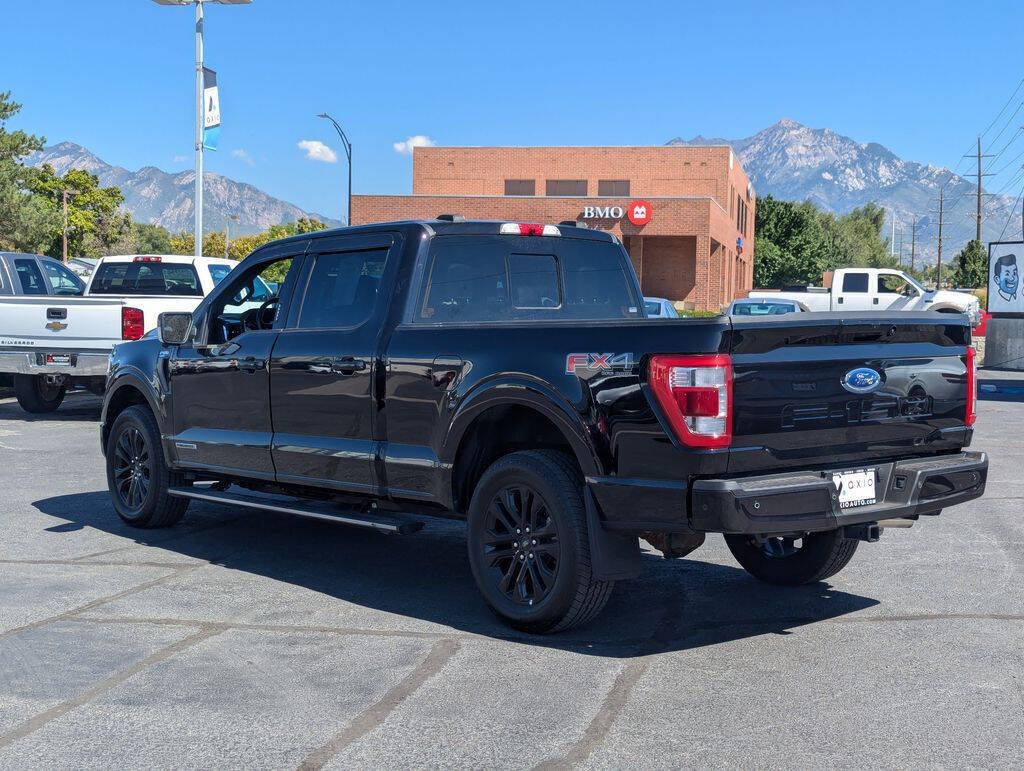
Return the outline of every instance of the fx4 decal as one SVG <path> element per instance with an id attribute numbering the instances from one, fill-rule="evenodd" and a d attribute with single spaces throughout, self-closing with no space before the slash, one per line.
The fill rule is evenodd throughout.
<path id="1" fill-rule="evenodd" d="M 566 374 L 575 374 L 581 370 L 595 372 L 609 372 L 615 370 L 630 371 L 633 367 L 633 353 L 571 353 L 566 356 Z"/>

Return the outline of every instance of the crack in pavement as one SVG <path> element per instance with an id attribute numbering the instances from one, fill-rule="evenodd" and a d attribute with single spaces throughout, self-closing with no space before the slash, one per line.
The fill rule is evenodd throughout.
<path id="1" fill-rule="evenodd" d="M 107 677 L 92 687 L 23 722 L 10 731 L 0 736 L 0 750 L 36 731 L 52 721 L 108 692 L 140 672 L 224 631 L 222 626 L 210 624 L 205 624 L 196 632 Z"/>
<path id="2" fill-rule="evenodd" d="M 433 645 L 424 660 L 373 705 L 359 714 L 342 730 L 331 739 L 313 751 L 299 766 L 300 771 L 318 771 L 350 745 L 379 726 L 407 699 L 414 694 L 431 678 L 439 673 L 460 648 L 460 642 L 456 639 L 448 637 L 439 640 Z"/>

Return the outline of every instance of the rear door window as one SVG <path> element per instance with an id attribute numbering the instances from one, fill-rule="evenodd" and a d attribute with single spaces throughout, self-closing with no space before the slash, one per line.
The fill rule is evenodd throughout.
<path id="1" fill-rule="evenodd" d="M 52 260 L 41 260 L 42 267 L 51 286 L 52 294 L 63 295 L 81 295 L 84 290 L 84 284 L 79 277 L 63 265 Z"/>
<path id="2" fill-rule="evenodd" d="M 425 322 L 478 322 L 516 320 L 641 318 L 643 308 L 633 289 L 633 280 L 623 251 L 617 244 L 571 239 L 495 236 L 453 236 L 437 236 L 432 243 L 421 298 L 414 314 L 414 320 Z"/>
<path id="3" fill-rule="evenodd" d="M 197 273 L 191 264 L 183 263 L 133 262 L 118 262 L 116 263 L 103 263 L 98 267 L 90 288 L 90 294 L 145 295 L 190 296 L 203 296 Z"/>
<path id="4" fill-rule="evenodd" d="M 232 270 L 232 266 L 221 264 L 209 264 L 208 269 L 209 273 L 214 285 L 218 285 Z"/>
<path id="5" fill-rule="evenodd" d="M 43 277 L 34 259 L 15 259 L 15 265 L 16 271 L 21 287 L 22 293 L 28 295 L 45 295 L 47 292 Z"/>
<path id="6" fill-rule="evenodd" d="M 374 310 L 387 256 L 387 249 L 373 249 L 317 255 L 299 315 L 297 327 L 309 329 L 353 327 L 369 319 Z"/>

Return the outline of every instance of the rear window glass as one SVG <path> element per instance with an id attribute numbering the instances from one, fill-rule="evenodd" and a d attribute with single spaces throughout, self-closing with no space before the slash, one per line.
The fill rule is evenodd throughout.
<path id="1" fill-rule="evenodd" d="M 843 284 L 842 291 L 847 292 L 868 292 L 869 281 L 867 273 L 845 273 L 843 280 Z"/>
<path id="2" fill-rule="evenodd" d="M 102 263 L 97 269 L 90 288 L 90 294 L 147 295 L 202 296 L 202 291 L 196 271 L 192 265 L 179 263 L 137 262 L 125 263 Z"/>
<path id="3" fill-rule="evenodd" d="M 15 259 L 15 265 L 16 271 L 21 287 L 22 293 L 28 295 L 42 295 L 47 293 L 42 275 L 34 259 Z"/>
<path id="4" fill-rule="evenodd" d="M 414 318 L 428 322 L 489 321 L 544 319 L 608 319 L 641 317 L 641 305 L 634 293 L 632 277 L 624 251 L 617 244 L 569 239 L 546 239 L 499 236 L 442 236 L 434 239 L 428 263 L 424 288 Z"/>

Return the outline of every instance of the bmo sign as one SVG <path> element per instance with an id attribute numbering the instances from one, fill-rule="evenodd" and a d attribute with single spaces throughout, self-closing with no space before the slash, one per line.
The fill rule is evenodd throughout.
<path id="1" fill-rule="evenodd" d="M 653 213 L 651 204 L 644 200 L 637 200 L 624 207 L 616 205 L 606 206 L 585 206 L 583 210 L 583 220 L 621 220 L 624 216 L 634 225 L 639 227 L 645 225 L 651 221 Z"/>

